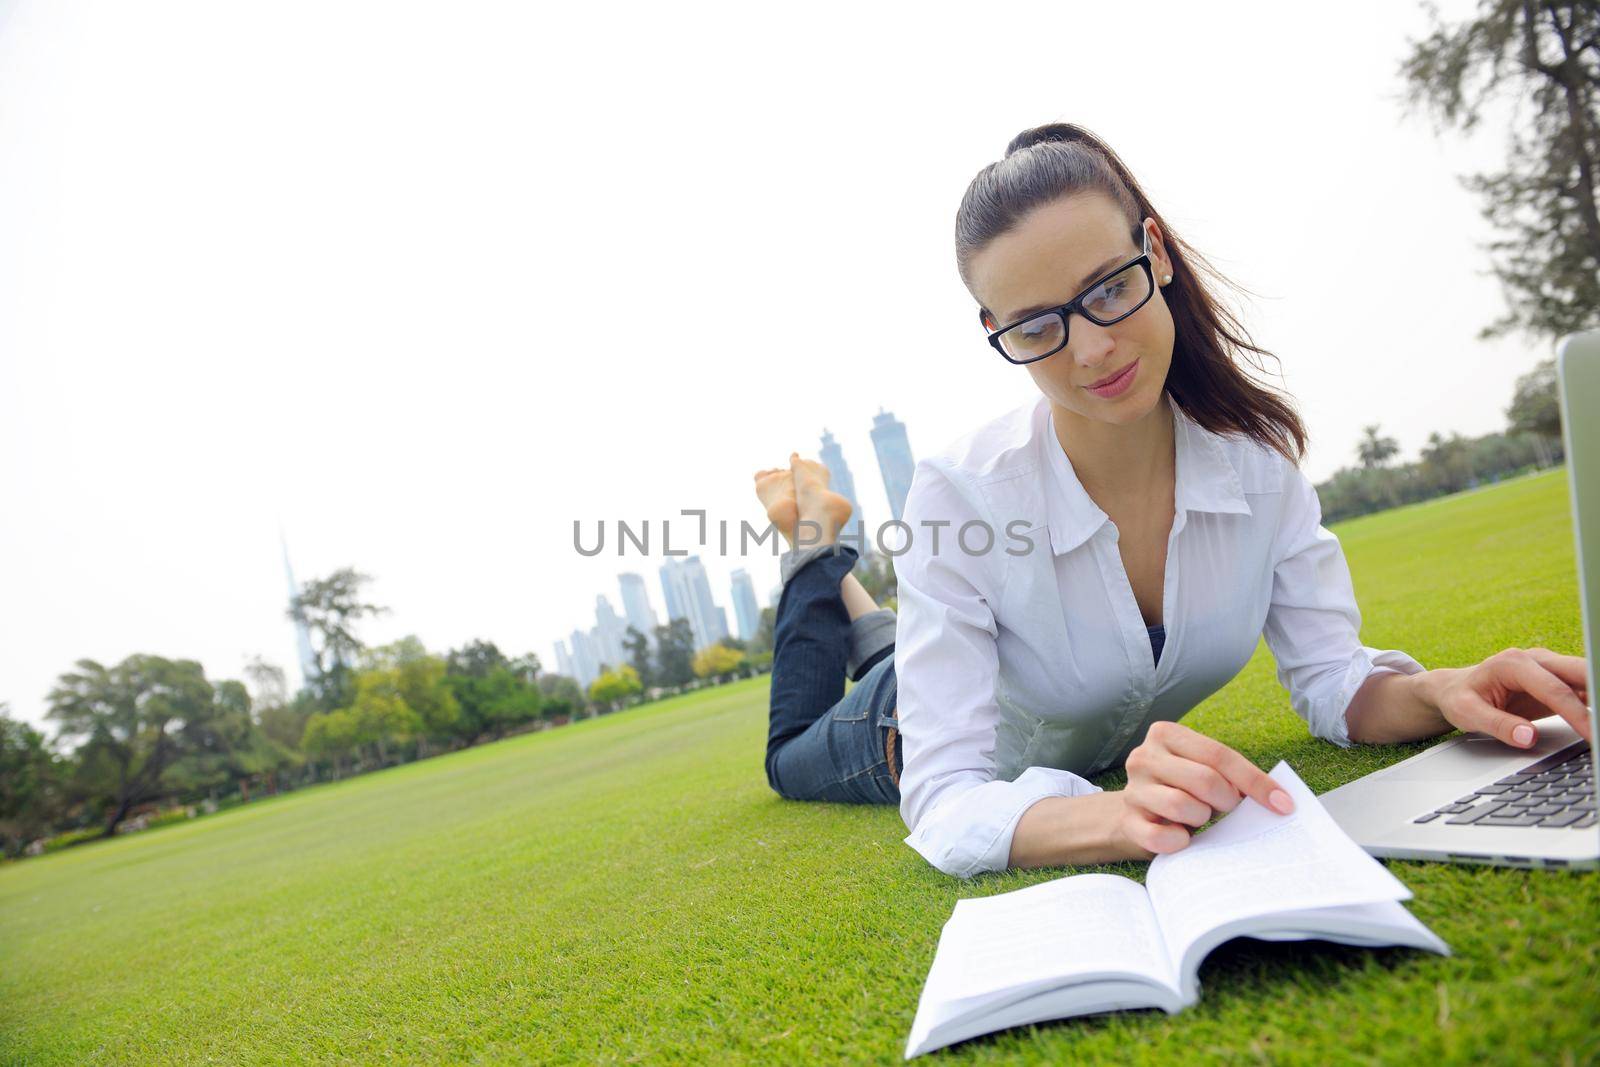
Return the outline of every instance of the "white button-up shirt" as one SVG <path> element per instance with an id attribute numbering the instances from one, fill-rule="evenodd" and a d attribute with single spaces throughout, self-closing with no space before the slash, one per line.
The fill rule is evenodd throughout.
<path id="1" fill-rule="evenodd" d="M 1403 652 L 1365 647 L 1348 567 L 1337 539 L 1323 527 L 1316 490 L 1300 470 L 1276 452 L 1247 439 L 1210 433 L 1169 403 L 1175 428 L 1175 516 L 1168 541 L 1162 602 L 1166 641 L 1158 664 L 1119 554 L 1115 524 L 1087 495 L 1055 435 L 1049 402 L 1043 396 L 970 432 L 938 454 L 918 462 L 904 511 L 910 539 L 897 559 L 898 609 L 895 658 L 904 765 L 899 784 L 908 843 L 943 872 L 962 877 L 1008 866 L 1012 836 L 1023 811 L 1042 798 L 1098 791 L 1084 776 L 1121 765 L 1155 720 L 1177 720 L 1240 672 L 1264 635 L 1295 709 L 1316 736 L 1349 747 L 1345 710 L 1357 690 L 1374 671 L 1420 672 L 1423 666 Z"/>

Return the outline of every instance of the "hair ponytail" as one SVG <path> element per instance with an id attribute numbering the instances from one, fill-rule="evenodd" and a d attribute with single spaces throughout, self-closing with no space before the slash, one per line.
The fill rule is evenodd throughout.
<path id="1" fill-rule="evenodd" d="M 1032 210 L 1066 196 L 1097 191 L 1109 197 L 1126 217 L 1134 244 L 1142 244 L 1143 219 L 1150 218 L 1158 223 L 1172 267 L 1172 280 L 1163 293 L 1174 320 L 1174 351 L 1165 389 L 1189 417 L 1211 432 L 1245 435 L 1298 463 L 1306 448 L 1306 429 L 1286 397 L 1254 378 L 1241 363 L 1264 375 L 1264 359 L 1278 357 L 1254 344 L 1240 322 L 1214 294 L 1219 286 L 1249 292 L 1224 276 L 1173 231 L 1149 201 L 1131 172 L 1111 148 L 1083 127 L 1068 123 L 1053 123 L 1025 130 L 1011 140 L 1002 159 L 984 167 L 969 185 L 957 212 L 955 239 L 958 271 L 970 290 L 969 268 L 973 255 L 1013 228 Z"/>

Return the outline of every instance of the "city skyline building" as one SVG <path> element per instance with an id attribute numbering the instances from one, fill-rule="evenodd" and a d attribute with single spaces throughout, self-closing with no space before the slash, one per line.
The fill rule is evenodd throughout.
<path id="1" fill-rule="evenodd" d="M 703 561 L 697 556 L 669 557 L 662 562 L 658 571 L 667 624 L 680 618 L 688 621 L 697 651 L 735 634 L 746 642 L 759 631 L 762 610 L 751 575 L 744 567 L 730 572 L 731 627 L 729 609 L 716 603 Z M 645 635 L 652 650 L 656 647 L 655 630 L 661 624 L 651 602 L 645 577 L 638 572 L 622 572 L 617 578 L 621 599 L 620 615 L 604 593 L 596 595 L 595 626 L 586 631 L 574 629 L 567 640 L 555 642 L 558 668 L 587 687 L 606 665 L 619 666 L 627 661 L 626 633 L 629 626 Z M 904 424 L 881 406 L 870 433 L 893 519 L 901 521 L 915 466 Z M 835 436 L 824 427 L 821 437 L 820 459 L 829 471 L 830 487 L 851 502 L 852 516 L 840 539 L 858 548 L 863 559 L 874 553 L 852 471 Z M 768 590 L 766 604 L 774 609 L 781 602 L 782 582 Z"/>
<path id="2" fill-rule="evenodd" d="M 670 557 L 662 563 L 659 573 L 668 624 L 675 620 L 688 618 L 686 595 L 683 590 L 683 582 L 678 567 L 679 560 Z"/>
<path id="3" fill-rule="evenodd" d="M 735 610 L 737 625 L 737 635 L 740 640 L 747 641 L 755 635 L 760 625 L 760 611 L 756 598 L 753 582 L 746 569 L 738 568 L 731 573 L 731 597 Z"/>
<path id="4" fill-rule="evenodd" d="M 599 663 L 591 633 L 574 628 L 570 635 L 574 676 L 582 688 L 586 689 L 599 675 Z"/>
<path id="5" fill-rule="evenodd" d="M 308 687 L 317 671 L 317 663 L 307 623 L 300 613 L 294 611 L 293 620 L 297 642 L 297 649 L 301 679 L 301 688 Z M 299 596 L 300 591 L 293 574 L 286 538 L 280 530 L 280 543 L 289 593 L 289 609 L 293 612 L 295 599 Z"/>
<path id="6" fill-rule="evenodd" d="M 698 618 L 702 640 L 697 642 L 697 648 L 705 647 L 729 636 L 727 617 L 722 607 L 717 605 L 713 597 L 709 578 L 699 555 L 685 557 L 683 564 L 687 575 L 690 594 L 690 614 L 691 626 L 695 625 Z"/>
<path id="7" fill-rule="evenodd" d="M 642 576 L 633 572 L 625 572 L 618 577 L 623 606 L 623 614 L 628 625 L 644 634 L 650 647 L 654 648 L 656 639 L 654 631 L 659 622 L 649 599 L 646 583 Z"/>
<path id="8" fill-rule="evenodd" d="M 604 593 L 596 595 L 596 616 L 595 639 L 600 662 L 616 668 L 627 660 L 624 643 L 626 624 L 615 611 Z"/>
<path id="9" fill-rule="evenodd" d="M 907 437 L 905 424 L 880 407 L 880 412 L 874 417 L 871 435 L 893 519 L 898 522 L 903 519 L 905 503 L 913 476 L 915 463 Z"/>
<path id="10" fill-rule="evenodd" d="M 865 523 L 852 474 L 840 446 L 829 431 L 824 429 L 821 439 L 820 458 L 830 473 L 830 488 L 850 501 L 852 508 L 852 516 L 840 534 L 840 543 L 856 548 L 860 557 L 864 558 L 871 554 L 872 547 L 865 535 Z"/>
<path id="11" fill-rule="evenodd" d="M 689 622 L 696 650 L 718 642 L 729 633 L 725 611 L 715 603 L 706 571 L 698 555 L 665 560 L 660 571 L 664 594 L 668 607 L 669 620 L 683 618 Z"/>

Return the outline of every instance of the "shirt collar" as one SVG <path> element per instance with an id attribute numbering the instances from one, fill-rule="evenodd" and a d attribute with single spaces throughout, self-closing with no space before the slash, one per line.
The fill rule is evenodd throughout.
<path id="1" fill-rule="evenodd" d="M 1221 439 L 1192 420 L 1163 392 L 1163 399 L 1173 416 L 1176 466 L 1175 487 L 1175 523 L 1182 524 L 1184 512 L 1203 512 L 1251 514 L 1238 474 L 1223 450 Z M 1071 551 L 1092 537 L 1109 519 L 1084 489 L 1054 433 L 1052 413 L 1045 418 L 1040 443 L 1046 454 L 1052 484 L 1045 495 L 1051 546 L 1055 555 Z M 1049 413 L 1048 399 L 1040 400 Z"/>

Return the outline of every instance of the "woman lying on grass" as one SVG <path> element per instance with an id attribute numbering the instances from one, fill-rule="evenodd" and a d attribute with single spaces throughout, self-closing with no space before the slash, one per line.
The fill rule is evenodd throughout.
<path id="1" fill-rule="evenodd" d="M 850 573 L 860 550 L 836 542 L 851 510 L 819 464 L 791 455 L 789 468 L 757 472 L 756 492 L 789 544 L 776 623 L 766 770 L 773 789 L 793 799 L 899 803 L 912 846 L 941 870 L 964 877 L 984 870 L 1139 859 L 1184 848 L 1192 830 L 1248 797 L 1283 813 L 1291 800 L 1245 756 L 1176 722 L 1239 673 L 1264 635 L 1295 709 L 1316 735 L 1342 746 L 1423 739 L 1460 727 L 1527 749 L 1537 741 L 1528 720 L 1558 713 L 1588 738 L 1583 660 L 1542 649 L 1507 649 L 1470 668 L 1426 670 L 1406 653 L 1362 646 L 1351 580 L 1338 540 L 1322 527 L 1317 494 L 1298 466 L 1306 432 L 1290 403 L 1246 374 L 1239 357 L 1263 355 L 1211 291 L 1223 278 L 1169 229 L 1116 155 L 1082 128 L 1061 123 L 1026 131 L 972 181 L 956 217 L 956 260 L 995 352 L 1033 377 L 1040 399 L 984 424 L 917 466 L 904 517 L 909 544 L 895 562 L 900 615 L 879 608 Z M 1127 788 L 1103 792 L 1082 777 L 1125 765 Z"/>

